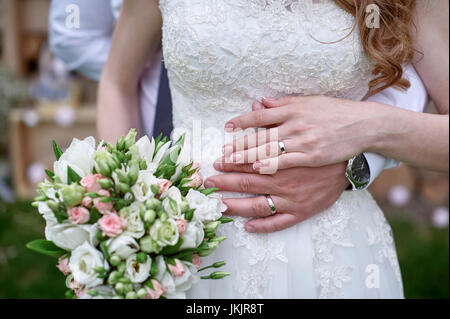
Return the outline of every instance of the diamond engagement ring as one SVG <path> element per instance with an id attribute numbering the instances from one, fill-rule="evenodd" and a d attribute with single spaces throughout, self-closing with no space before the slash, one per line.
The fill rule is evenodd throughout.
<path id="1" fill-rule="evenodd" d="M 276 212 L 276 208 L 273 200 L 270 195 L 267 195 L 265 196 L 268 203 L 271 211 L 271 215 L 274 215 Z"/>
<path id="2" fill-rule="evenodd" d="M 278 143 L 279 145 L 280 153 L 283 154 L 287 153 L 286 148 L 284 142 L 280 141 Z"/>

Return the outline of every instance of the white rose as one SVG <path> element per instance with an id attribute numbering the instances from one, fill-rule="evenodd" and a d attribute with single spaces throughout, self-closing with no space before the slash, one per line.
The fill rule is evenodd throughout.
<path id="1" fill-rule="evenodd" d="M 139 172 L 138 178 L 135 184 L 130 188 L 135 197 L 137 201 L 141 202 L 145 202 L 146 200 L 155 196 L 151 189 L 151 185 L 157 185 L 159 180 L 153 175 L 153 171 L 149 170 L 144 170 Z"/>
<path id="2" fill-rule="evenodd" d="M 186 298 L 185 291 L 189 290 L 192 286 L 194 284 L 199 281 L 199 277 L 196 275 L 197 271 L 196 267 L 191 263 L 184 261 L 182 261 L 185 269 L 185 273 L 179 277 L 173 277 L 167 270 L 166 264 L 162 256 L 156 257 L 156 262 L 158 271 L 155 279 L 159 281 L 167 290 L 164 296 L 171 299 L 180 298 Z"/>
<path id="3" fill-rule="evenodd" d="M 38 210 L 40 214 L 41 214 L 46 221 L 48 223 L 52 224 L 56 224 L 57 222 L 57 220 L 54 214 L 54 213 L 47 204 L 48 203 L 43 202 L 39 202 L 38 206 Z"/>
<path id="4" fill-rule="evenodd" d="M 194 219 L 198 220 L 204 223 L 217 220 L 222 217 L 222 212 L 226 211 L 227 207 L 221 200 L 217 194 L 213 194 L 206 196 L 200 192 L 193 189 L 190 189 L 186 197 L 186 198 L 189 203 L 190 209 L 195 208 Z"/>
<path id="5" fill-rule="evenodd" d="M 71 144 L 67 150 L 62 154 L 59 160 L 54 163 L 54 171 L 55 175 L 62 179 L 62 183 L 67 183 L 67 166 L 70 166 L 80 177 L 84 177 L 92 173 L 94 165 L 93 155 L 95 151 L 95 140 L 93 137 L 89 137 L 81 141 L 75 138 L 74 138 Z"/>
<path id="6" fill-rule="evenodd" d="M 75 249 L 87 241 L 94 246 L 98 243 L 96 236 L 99 227 L 95 224 L 91 225 L 89 224 L 83 225 L 73 224 L 67 220 L 60 224 L 59 223 L 47 222 L 45 230 L 46 239 L 53 242 L 57 246 L 61 248 L 66 250 L 71 251 Z"/>
<path id="7" fill-rule="evenodd" d="M 138 244 L 131 234 L 125 232 L 115 238 L 112 238 L 107 241 L 108 252 L 112 255 L 118 255 L 121 259 L 125 260 L 131 255 L 140 250 Z"/>
<path id="8" fill-rule="evenodd" d="M 151 260 L 150 256 L 147 255 L 147 259 L 145 263 L 139 263 L 136 259 L 137 254 L 132 254 L 134 255 L 129 256 L 126 261 L 126 271 L 132 283 L 139 283 L 143 282 L 150 276 L 150 272 L 152 260 Z"/>
<path id="9" fill-rule="evenodd" d="M 153 156 L 155 148 L 155 141 L 152 137 L 152 139 L 151 143 L 149 139 L 147 136 L 143 136 L 135 144 L 138 150 L 139 156 L 148 164 L 152 163 Z"/>
<path id="10" fill-rule="evenodd" d="M 171 246 L 175 245 L 179 239 L 179 235 L 177 225 L 173 219 L 169 219 L 163 222 L 158 218 L 151 227 L 149 232 L 150 236 L 160 247 Z"/>
<path id="11" fill-rule="evenodd" d="M 180 191 L 177 187 L 173 186 L 172 186 L 161 195 L 161 199 L 163 199 L 162 205 L 164 210 L 168 213 L 168 215 L 172 218 L 178 219 L 183 217 L 183 214 L 181 209 L 182 201 L 182 195 Z M 172 201 L 173 205 L 171 203 Z"/>
<path id="12" fill-rule="evenodd" d="M 183 242 L 180 248 L 180 250 L 192 248 L 197 248 L 202 242 L 204 238 L 204 233 L 203 224 L 196 220 L 190 221 L 187 225 L 185 232 L 182 234 Z"/>
<path id="13" fill-rule="evenodd" d="M 139 238 L 143 236 L 145 232 L 145 228 L 144 224 L 141 219 L 140 214 L 145 208 L 142 203 L 134 202 L 133 204 L 120 210 L 119 215 L 126 220 L 126 230 L 132 237 Z"/>
<path id="14" fill-rule="evenodd" d="M 93 269 L 97 267 L 102 267 L 106 270 L 109 270 L 109 266 L 102 253 L 93 247 L 92 245 L 86 242 L 75 249 L 72 253 L 70 258 L 69 265 L 71 271 L 74 277 L 74 280 L 81 284 L 85 285 L 88 288 L 97 286 L 103 284 L 103 279 L 98 278 L 98 273 Z"/>

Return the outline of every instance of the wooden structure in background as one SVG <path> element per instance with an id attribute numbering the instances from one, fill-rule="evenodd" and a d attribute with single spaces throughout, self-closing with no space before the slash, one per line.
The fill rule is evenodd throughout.
<path id="1" fill-rule="evenodd" d="M 41 44 L 47 39 L 48 17 L 48 13 L 50 4 L 50 0 L 0 0 L 0 28 L 2 43 L 2 64 L 8 67 L 10 70 L 19 75 L 26 75 L 28 72 L 28 63 L 37 57 Z"/>
<path id="2" fill-rule="evenodd" d="M 23 120 L 23 110 L 18 109 L 13 111 L 10 116 L 10 153 L 11 163 L 13 167 L 13 179 L 16 195 L 21 198 L 29 198 L 35 196 L 36 185 L 32 184 L 27 177 L 27 169 L 31 164 L 36 162 L 44 164 L 47 169 L 53 170 L 52 164 L 55 159 L 54 158 L 51 142 L 54 139 L 60 147 L 64 150 L 71 144 L 72 138 L 76 137 L 82 139 L 88 136 L 96 136 L 95 113 L 95 106 L 85 106 L 75 109 L 76 119 L 75 123 L 68 127 L 58 126 L 54 119 L 55 108 L 46 107 L 37 109 L 39 116 L 39 123 L 33 127 L 28 127 Z"/>

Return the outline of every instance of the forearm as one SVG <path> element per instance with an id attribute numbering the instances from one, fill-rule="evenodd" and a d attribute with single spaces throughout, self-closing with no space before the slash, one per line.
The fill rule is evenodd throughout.
<path id="1" fill-rule="evenodd" d="M 97 129 L 99 138 L 109 142 L 113 142 L 119 139 L 121 135 L 126 133 L 130 128 L 136 128 L 138 132 L 138 136 L 142 134 L 140 115 L 138 90 L 136 87 L 136 92 L 131 92 L 128 94 L 121 88 L 108 79 L 107 71 L 102 76 L 99 87 L 98 94 L 97 121 Z"/>
<path id="2" fill-rule="evenodd" d="M 124 4 L 114 34 L 110 54 L 102 73 L 99 87 L 98 100 L 98 132 L 100 137 L 108 141 L 114 141 L 133 127 L 138 130 L 138 134 L 142 134 L 140 118 L 139 81 L 143 72 L 146 62 L 159 51 L 161 35 L 161 18 L 157 2 L 144 0 L 126 0 Z"/>
<path id="3" fill-rule="evenodd" d="M 370 106 L 377 112 L 368 122 L 367 127 L 368 135 L 366 139 L 366 151 L 382 154 L 384 156 L 396 159 L 414 166 L 424 167 L 430 169 L 449 172 L 449 115 L 425 114 L 398 109 L 384 104 L 375 103 Z"/>

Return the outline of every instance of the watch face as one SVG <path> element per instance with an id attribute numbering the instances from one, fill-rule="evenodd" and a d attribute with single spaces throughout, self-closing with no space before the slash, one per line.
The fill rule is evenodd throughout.
<path id="1" fill-rule="evenodd" d="M 367 184 L 370 180 L 370 170 L 366 159 L 364 155 L 361 155 L 356 157 L 353 161 L 351 171 L 353 180 L 360 184 Z"/>

